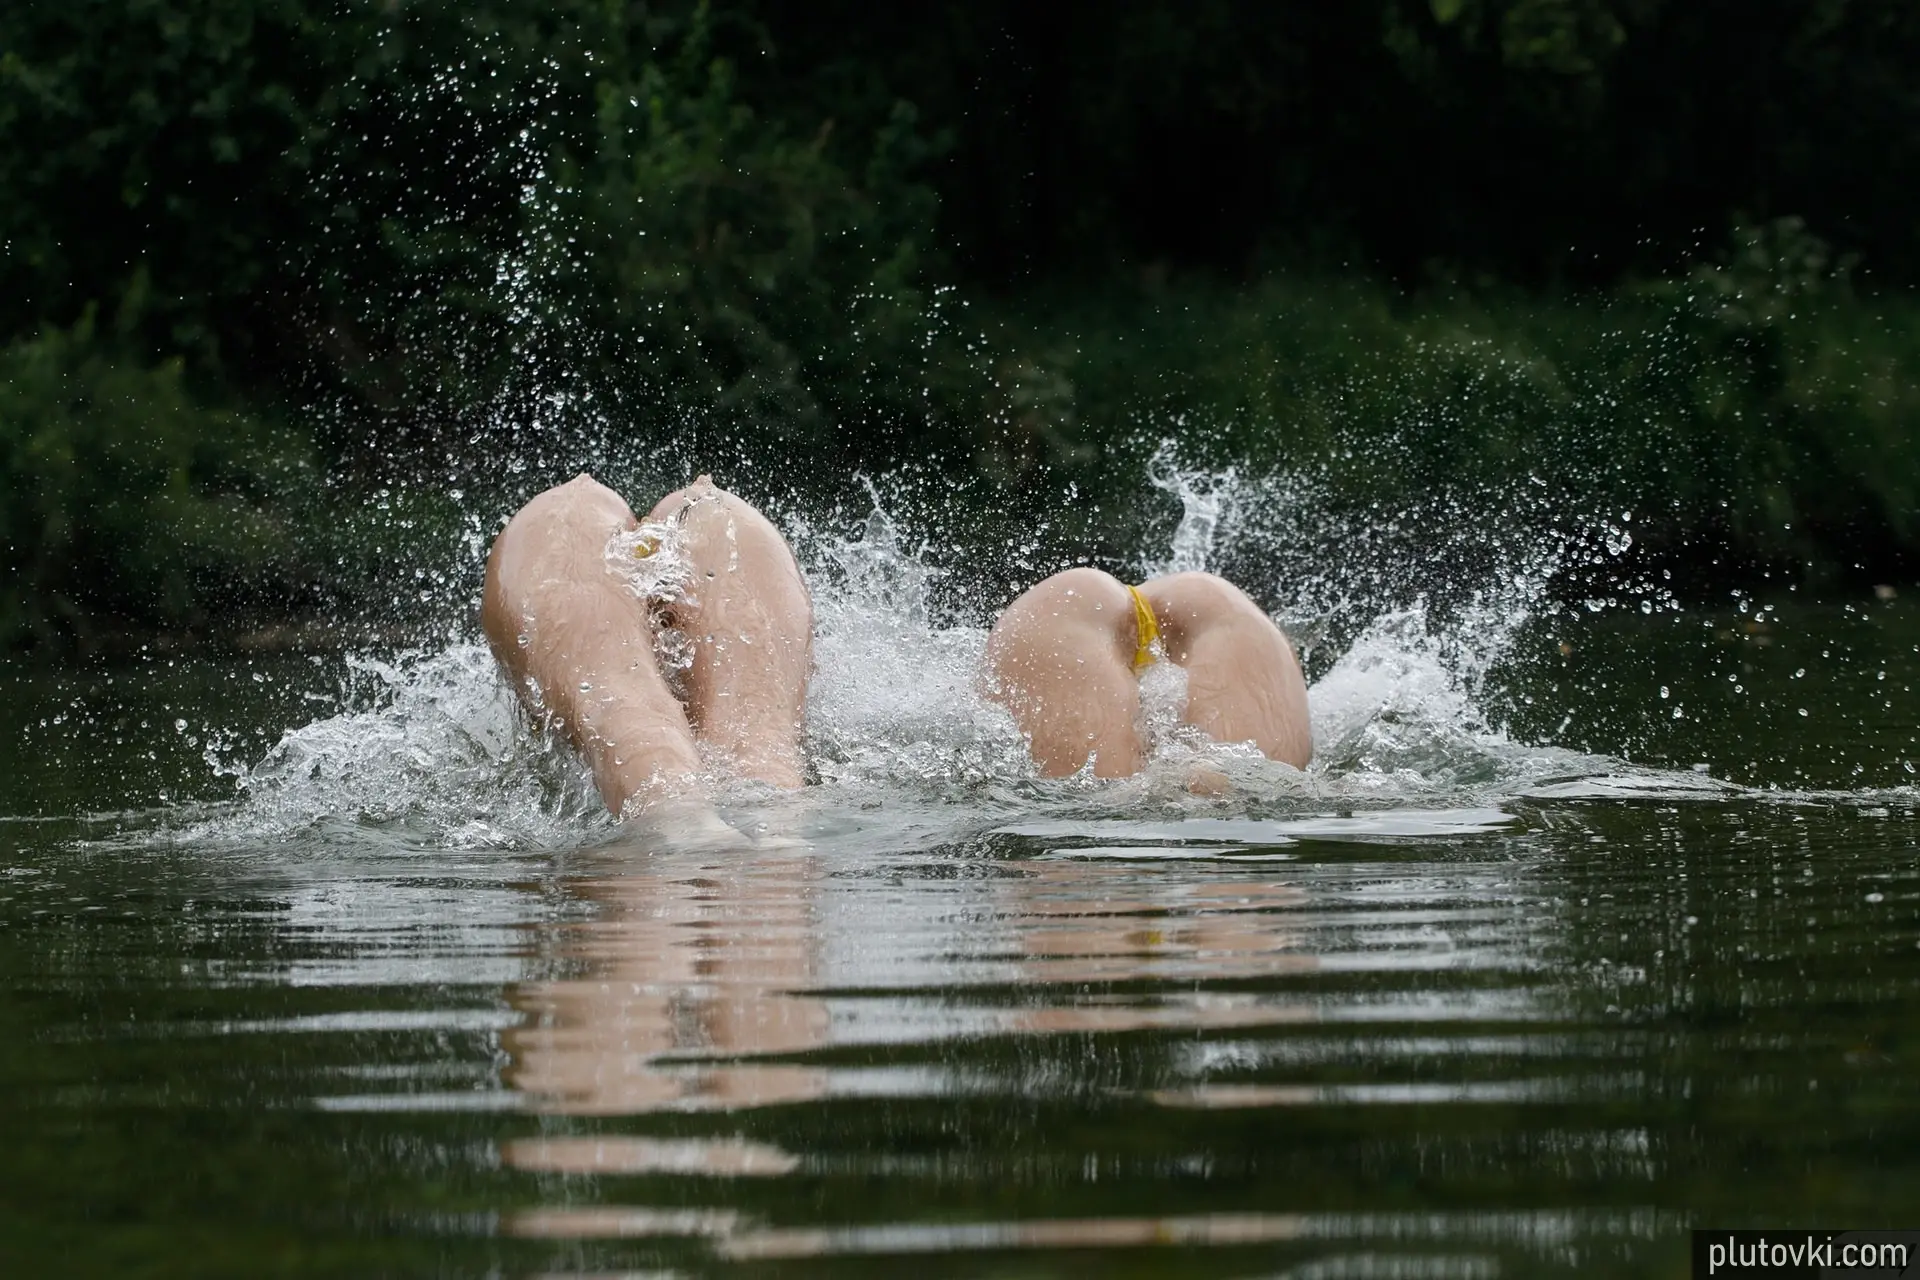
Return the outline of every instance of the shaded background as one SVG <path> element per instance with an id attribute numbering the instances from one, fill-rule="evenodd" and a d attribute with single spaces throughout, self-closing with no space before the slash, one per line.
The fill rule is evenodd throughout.
<path id="1" fill-rule="evenodd" d="M 1122 546 L 1151 446 L 1169 436 L 1194 460 L 1312 477 L 1320 502 L 1388 513 L 1438 489 L 1466 496 L 1523 481 L 1544 487 L 1562 524 L 1610 511 L 1636 516 L 1635 574 L 1656 566 L 1701 590 L 1763 581 L 1904 582 L 1920 549 L 1920 448 L 1915 448 L 1920 192 L 1920 12 L 1892 0 L 1381 0 L 1375 3 L 958 3 L 879 12 L 854 4 L 78 0 L 0 9 L 0 646 L 56 653 L 450 607 L 500 511 L 581 465 L 633 490 L 681 479 L 692 463 L 799 507 L 864 470 L 913 465 L 1012 520 L 1081 497 L 1080 546 Z"/>

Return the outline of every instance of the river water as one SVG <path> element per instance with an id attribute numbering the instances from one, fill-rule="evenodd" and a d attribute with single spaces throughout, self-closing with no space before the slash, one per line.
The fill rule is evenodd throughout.
<path id="1" fill-rule="evenodd" d="M 971 692 L 982 629 L 930 605 L 931 559 L 878 510 L 859 528 L 800 542 L 821 615 L 808 741 L 817 783 L 795 798 L 727 790 L 723 810 L 756 844 L 713 853 L 606 820 L 576 764 L 521 727 L 483 649 L 458 633 L 403 652 L 180 657 L 0 675 L 0 1267 L 6 1274 L 1003 1275 L 1423 1276 L 1684 1275 L 1691 1226 L 1920 1226 L 1920 720 L 1920 610 L 1901 597 L 1732 596 L 1718 609 L 1645 598 L 1542 605 L 1559 563 L 1507 562 L 1495 591 L 1334 607 L 1306 592 L 1281 611 L 1309 651 L 1318 757 L 1304 774 L 1164 732 L 1153 767 L 1128 783 L 1034 780 L 1008 723 Z M 1220 551 L 1203 495 L 1193 495 L 1160 567 Z M 1196 757 L 1232 776 L 1231 795 L 1199 799 L 1182 785 Z M 1162 719 L 1180 690 L 1156 667 Z"/>

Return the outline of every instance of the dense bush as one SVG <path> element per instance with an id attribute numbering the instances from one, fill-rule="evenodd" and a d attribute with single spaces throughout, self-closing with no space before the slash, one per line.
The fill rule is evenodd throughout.
<path id="1" fill-rule="evenodd" d="M 472 446 L 475 430 L 525 419 L 559 395 L 614 397 L 628 413 L 712 411 L 768 437 L 816 430 L 827 413 L 889 419 L 919 388 L 932 196 L 913 173 L 926 148 L 903 101 L 859 137 L 822 115 L 769 119 L 737 94 L 734 61 L 764 52 L 759 28 L 698 6 L 609 5 L 590 0 L 494 0 L 486 4 L 333 5 L 322 0 L 149 0 L 122 5 L 8 6 L 0 21 L 0 219 L 0 338 L 73 321 L 90 305 L 132 314 L 135 345 L 259 397 L 332 405 L 317 421 L 335 453 Z"/>
<path id="2" fill-rule="evenodd" d="M 81 0 L 0 7 L 0 399 L 6 410 L 0 512 L 15 570 L 0 608 L 0 645 L 78 634 L 113 617 L 169 626 L 226 612 L 245 584 L 283 601 L 391 595 L 413 542 L 465 546 L 477 516 L 586 461 L 647 481 L 647 454 L 753 459 L 793 483 L 935 457 L 1035 510 L 1062 491 L 1117 492 L 1139 480 L 1129 442 L 1184 411 L 1224 451 L 1255 464 L 1312 469 L 1362 501 L 1510 471 L 1656 514 L 1672 547 L 1709 545 L 1764 559 L 1901 565 L 1918 550 L 1912 303 L 1883 289 L 1920 276 L 1913 232 L 1920 107 L 1901 76 L 1920 30 L 1908 9 L 1866 0 L 1388 0 L 1372 5 L 967 0 L 910 11 L 733 0 Z M 1677 251 L 1759 218 L 1722 259 L 1695 269 Z M 182 552 L 150 562 L 139 529 L 161 530 Z M 277 485 L 311 461 L 314 484 Z"/>
<path id="3" fill-rule="evenodd" d="M 1920 189 L 1920 102 L 1909 70 L 1920 57 L 1920 8 L 1895 0 L 1293 0 L 944 0 L 883 10 L 848 0 L 793 4 L 740 0 L 762 14 L 783 56 L 763 64 L 769 91 L 873 119 L 893 96 L 911 97 L 929 128 L 954 139 L 934 178 L 943 202 L 942 231 L 974 278 L 1016 288 L 1069 271 L 1096 278 L 1157 263 L 1242 274 L 1272 251 L 1368 265 L 1403 282 L 1421 280 L 1434 262 L 1533 286 L 1606 287 L 1628 273 L 1667 270 L 1679 256 L 1719 239 L 1733 221 L 1797 215 L 1889 280 L 1920 284 L 1913 194 Z"/>
<path id="4" fill-rule="evenodd" d="M 244 415 L 197 404 L 185 391 L 178 361 L 154 367 L 116 357 L 97 339 L 89 316 L 70 330 L 52 330 L 0 349 L 0 550 L 0 648 L 29 642 L 86 644 L 116 625 L 192 624 L 207 621 L 209 610 L 255 603 L 296 576 L 293 537 L 279 513 L 299 507 L 301 489 L 314 483 L 295 444 Z"/>
<path id="5" fill-rule="evenodd" d="M 885 459 L 887 427 L 946 409 L 925 396 L 938 353 L 927 332 L 937 302 L 922 270 L 933 203 L 912 172 L 926 151 L 904 102 L 859 137 L 824 118 L 769 119 L 737 94 L 734 63 L 764 51 L 760 28 L 697 5 L 608 5 L 592 0 L 496 0 L 482 5 L 329 3 L 325 0 L 132 0 L 0 9 L 0 343 L 8 340 L 8 435 L 16 461 L 0 474 L 0 499 L 23 571 L 9 590 L 8 635 L 52 637 L 103 611 L 174 624 L 208 609 L 213 560 L 238 580 L 258 569 L 258 539 L 210 540 L 182 560 L 146 567 L 107 555 L 137 504 L 184 530 L 206 461 L 237 449 L 243 420 L 193 406 L 234 402 L 301 425 L 343 493 L 361 498 L 423 476 L 441 485 L 497 481 L 502 456 L 539 468 L 543 436 L 653 438 L 693 434 L 824 466 Z M 273 508 L 304 530 L 317 587 L 385 581 L 386 534 L 363 546 L 319 502 Z M 125 468 L 175 478 L 99 512 L 80 509 L 90 493 L 124 494 Z M 123 446 L 148 421 L 164 424 L 138 462 Z M 92 340 L 92 314 L 112 316 L 112 356 Z"/>
<path id="6" fill-rule="evenodd" d="M 512 234 L 479 264 L 461 263 L 443 289 L 382 287 L 380 297 L 405 300 L 387 324 L 406 363 L 405 385 L 427 388 L 431 405 L 410 405 L 407 420 L 418 425 L 434 411 L 455 413 L 463 435 L 581 430 L 707 434 L 747 448 L 778 448 L 797 462 L 831 442 L 838 467 L 875 459 L 891 426 L 928 415 L 920 394 L 933 353 L 924 341 L 933 299 L 922 275 L 933 201 L 911 174 L 925 150 L 910 107 L 899 102 L 869 137 L 841 145 L 829 119 L 801 126 L 762 117 L 737 95 L 734 67 L 716 46 L 715 23 L 703 6 L 680 22 L 635 18 L 646 11 L 582 6 L 567 40 L 581 50 L 579 65 L 549 64 L 509 99 L 540 104 L 518 134 Z M 438 262 L 408 242 L 401 269 Z M 445 398 L 451 369 L 462 379 L 463 401 Z M 456 353 L 441 350 L 450 335 L 466 335 Z"/>
<path id="7" fill-rule="evenodd" d="M 1894 570 L 1920 546 L 1920 299 L 1859 296 L 1825 246 L 1792 220 L 1741 231 L 1735 251 L 1680 276 L 1611 293 L 1548 298 L 1507 288 L 1430 288 L 1412 294 L 1354 275 L 1275 273 L 1243 288 L 1198 282 L 1097 295 L 1071 293 L 1044 308 L 1001 313 L 1002 343 L 1036 353 L 1033 381 L 1054 387 L 1046 408 L 1012 419 L 1016 471 L 1022 457 L 1046 460 L 1087 483 L 1118 444 L 1131 464 L 1123 483 L 1137 485 L 1142 446 L 1178 434 L 1189 460 L 1314 476 L 1326 498 L 1385 508 L 1439 491 L 1468 495 L 1513 478 L 1539 481 L 1561 517 L 1632 510 L 1645 548 L 1680 561 L 1693 557 L 1815 571 Z"/>

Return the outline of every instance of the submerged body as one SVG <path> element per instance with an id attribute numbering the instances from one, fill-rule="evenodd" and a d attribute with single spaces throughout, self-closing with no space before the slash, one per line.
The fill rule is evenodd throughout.
<path id="1" fill-rule="evenodd" d="M 562 731 L 584 758 L 609 809 L 622 818 L 662 803 L 716 825 L 704 803 L 705 777 L 716 771 L 792 789 L 804 783 L 801 738 L 811 655 L 812 604 L 790 547 L 760 511 L 703 477 L 658 502 L 643 525 L 621 497 L 584 474 L 533 498 L 501 531 L 488 558 L 481 622 L 497 659 L 530 712 Z M 1303 768 L 1312 753 L 1304 679 L 1285 636 L 1241 591 L 1214 575 L 1182 572 L 1131 588 L 1099 570 L 1080 568 L 1052 576 L 1020 595 L 997 620 L 987 644 L 988 693 L 1011 711 L 1043 776 L 1068 776 L 1091 762 L 1098 778 L 1129 777 L 1145 764 L 1147 745 L 1140 724 L 1139 672 L 1161 653 L 1187 671 L 1185 721 L 1221 742 L 1250 742 L 1269 757 Z"/>
<path id="2" fill-rule="evenodd" d="M 1215 575 L 1190 571 L 1151 580 L 1135 590 L 1096 568 L 1076 568 L 1054 575 L 1026 591 L 1001 614 L 988 640 L 989 693 L 1008 707 L 1029 743 L 1042 774 L 1055 777 L 1074 774 L 1092 760 L 1095 777 L 1129 777 L 1143 766 L 1147 747 L 1140 723 L 1139 671 L 1152 661 L 1156 639 L 1166 658 L 1187 670 L 1187 697 L 1183 720 L 1220 742 L 1250 742 L 1269 758 L 1304 768 L 1312 753 L 1305 680 L 1285 635 L 1242 591 Z"/>
<path id="3" fill-rule="evenodd" d="M 610 811 L 623 816 L 650 802 L 700 793 L 704 746 L 728 772 L 789 788 L 801 785 L 800 731 L 811 652 L 811 603 L 789 548 L 764 515 L 704 477 L 657 503 L 647 523 L 670 525 L 685 585 L 669 600 L 644 600 L 618 566 L 615 536 L 639 529 L 640 521 L 621 497 L 584 474 L 533 498 L 496 537 L 488 562 L 481 617 L 490 646 L 523 702 L 538 717 L 548 717 L 581 752 Z M 673 687 L 663 672 L 656 647 L 666 627 L 683 636 L 691 659 Z"/>

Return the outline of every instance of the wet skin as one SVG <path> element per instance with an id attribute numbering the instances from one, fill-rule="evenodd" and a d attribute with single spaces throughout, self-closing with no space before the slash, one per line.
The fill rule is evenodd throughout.
<path id="1" fill-rule="evenodd" d="M 1144 765 L 1146 746 L 1140 727 L 1140 695 L 1134 661 L 1141 631 L 1127 586 L 1096 568 L 1075 568 L 1043 580 L 1014 601 L 995 624 L 988 643 L 988 693 L 1008 707 L 1029 743 L 1042 775 L 1056 777 L 1074 774 L 1092 759 L 1096 778 L 1130 777 Z M 1221 742 L 1250 742 L 1270 758 L 1304 768 L 1312 754 L 1305 681 L 1285 634 L 1243 593 L 1220 577 L 1204 573 L 1181 573 L 1151 580 L 1139 589 L 1158 627 L 1166 658 L 1187 669 L 1188 691 L 1183 720 Z"/>
<path id="2" fill-rule="evenodd" d="M 644 601 L 608 562 L 609 541 L 641 523 L 619 496 L 584 474 L 535 497 L 501 530 L 488 560 L 481 621 L 495 656 L 535 718 L 550 718 L 582 754 L 610 811 L 625 817 L 650 808 L 691 820 L 705 816 L 703 774 L 713 763 L 736 776 L 796 789 L 804 782 L 800 743 L 811 654 L 811 602 L 791 550 L 764 515 L 704 477 L 658 502 L 648 522 L 675 524 L 690 579 L 678 598 L 663 604 Z M 1130 777 L 1145 764 L 1135 653 L 1142 639 L 1131 592 L 1107 573 L 1080 567 L 1054 575 L 1017 597 L 992 628 L 987 655 L 989 693 L 1012 711 L 1043 776 L 1069 776 L 1092 760 L 1095 777 Z M 1242 591 L 1210 573 L 1182 573 L 1156 579 L 1140 588 L 1167 658 L 1186 669 L 1188 685 L 1184 720 L 1220 742 L 1250 742 L 1270 758 L 1304 768 L 1312 753 L 1304 679 L 1285 635 Z M 660 630 L 669 626 L 685 637 L 692 658 L 675 689 L 663 675 L 657 655 Z"/>
<path id="3" fill-rule="evenodd" d="M 481 622 L 494 654 L 530 711 L 558 726 L 582 754 L 610 811 L 622 816 L 654 803 L 700 798 L 704 745 L 734 774 L 787 788 L 801 785 L 799 738 L 811 652 L 811 604 L 790 550 L 764 515 L 704 477 L 661 500 L 649 518 L 679 522 L 693 576 L 682 600 L 651 609 L 607 563 L 609 539 L 640 524 L 623 499 L 585 474 L 536 496 L 501 530 L 488 559 Z M 654 647 L 660 626 L 673 626 L 691 642 L 693 657 L 677 697 L 660 670 Z"/>

